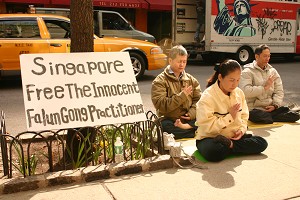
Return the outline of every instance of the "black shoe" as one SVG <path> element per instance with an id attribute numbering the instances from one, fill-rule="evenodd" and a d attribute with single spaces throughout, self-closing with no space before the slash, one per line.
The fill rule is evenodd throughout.
<path id="1" fill-rule="evenodd" d="M 222 135 L 219 135 L 215 137 L 214 140 L 215 142 L 220 143 L 228 147 L 229 148 L 231 144 L 231 140 Z"/>

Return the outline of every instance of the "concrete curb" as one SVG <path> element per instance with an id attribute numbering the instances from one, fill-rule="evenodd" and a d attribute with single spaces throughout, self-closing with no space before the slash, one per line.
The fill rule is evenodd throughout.
<path id="1" fill-rule="evenodd" d="M 173 161 L 170 155 L 161 155 L 144 159 L 118 163 L 119 164 L 114 164 L 94 166 L 90 166 L 73 170 L 60 171 L 25 177 L 20 177 L 9 179 L 1 179 L 2 183 L 0 185 L 0 194 L 7 194 L 19 192 L 60 185 L 75 183 L 91 182 L 92 181 L 107 179 L 124 175 L 142 173 L 140 172 L 154 171 L 176 167 L 178 167 Z M 190 165 L 188 158 L 178 158 L 179 163 L 184 166 Z"/>

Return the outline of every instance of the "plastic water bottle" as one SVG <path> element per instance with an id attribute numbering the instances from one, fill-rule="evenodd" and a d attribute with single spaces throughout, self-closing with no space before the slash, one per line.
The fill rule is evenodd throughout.
<path id="1" fill-rule="evenodd" d="M 122 142 L 120 137 L 117 137 L 116 140 L 114 148 L 116 149 L 114 149 L 115 151 L 115 162 L 118 163 L 124 161 L 123 152 L 123 142 Z"/>

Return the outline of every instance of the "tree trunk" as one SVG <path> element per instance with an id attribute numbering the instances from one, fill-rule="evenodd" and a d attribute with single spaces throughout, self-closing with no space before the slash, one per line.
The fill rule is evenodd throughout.
<path id="1" fill-rule="evenodd" d="M 71 47 L 70 52 L 94 52 L 94 34 L 93 11 L 93 7 L 92 0 L 71 0 L 70 7 L 71 34 Z M 92 148 L 91 143 L 93 143 L 96 131 L 89 131 L 89 128 L 85 128 L 81 129 L 77 128 L 74 130 L 68 129 L 67 135 L 66 148 L 70 150 L 64 155 L 67 155 L 68 161 L 73 161 L 73 168 L 75 163 L 79 160 L 83 159 L 83 163 L 80 163 L 84 166 L 87 166 L 87 162 L 91 161 Z M 80 145 L 83 143 L 78 140 L 78 137 L 74 136 L 74 135 L 78 129 L 81 130 L 81 133 L 85 139 L 89 134 L 89 142 L 83 144 L 86 148 L 87 152 L 83 151 L 82 153 L 80 150 Z M 71 149 L 72 150 L 73 159 L 70 154 Z M 76 137 L 73 139 L 71 138 Z M 83 140 L 83 138 L 80 139 Z"/>
<path id="2" fill-rule="evenodd" d="M 71 52 L 93 52 L 94 50 L 94 42 L 93 33 L 94 29 L 93 16 L 93 5 L 92 0 L 71 0 L 70 7 L 71 32 Z"/>

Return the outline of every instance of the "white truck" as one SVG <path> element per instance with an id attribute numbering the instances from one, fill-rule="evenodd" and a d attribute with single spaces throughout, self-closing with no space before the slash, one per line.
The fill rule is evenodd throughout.
<path id="1" fill-rule="evenodd" d="M 203 0 L 205 3 L 205 22 L 200 31 L 200 41 L 195 41 L 194 37 L 196 32 L 197 22 L 196 2 L 202 0 L 173 0 L 173 17 L 172 44 L 181 44 L 186 47 L 190 54 L 190 58 L 198 58 L 202 57 L 204 61 L 217 62 L 229 57 L 236 59 L 241 64 L 246 64 L 254 59 L 254 48 L 261 44 L 267 44 L 271 49 L 272 55 L 279 54 L 291 58 L 296 55 L 300 55 L 300 0 Z"/>

